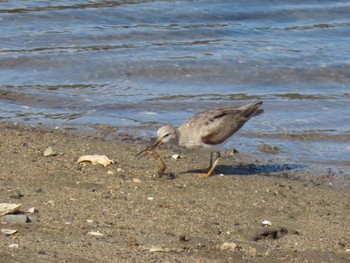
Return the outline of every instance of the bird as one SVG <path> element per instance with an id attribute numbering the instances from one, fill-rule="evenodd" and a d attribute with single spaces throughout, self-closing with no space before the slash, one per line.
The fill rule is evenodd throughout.
<path id="1" fill-rule="evenodd" d="M 264 111 L 259 107 L 264 103 L 261 101 L 232 106 L 224 108 L 220 108 L 199 112 L 186 121 L 177 128 L 169 124 L 163 126 L 158 129 L 156 143 L 137 154 L 139 155 L 147 150 L 153 150 L 160 145 L 165 143 L 196 150 L 198 149 L 210 152 L 210 158 L 209 169 L 207 173 L 196 174 L 199 176 L 209 177 L 213 174 L 221 156 L 220 153 L 222 150 L 224 145 L 232 135 L 238 131 L 246 122 L 254 116 L 259 114 Z M 213 156 L 216 152 L 217 158 L 213 164 Z"/>

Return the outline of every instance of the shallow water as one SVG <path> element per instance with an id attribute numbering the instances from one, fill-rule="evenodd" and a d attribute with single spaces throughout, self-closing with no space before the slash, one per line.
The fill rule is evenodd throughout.
<path id="1" fill-rule="evenodd" d="M 280 159 L 290 163 L 301 163 L 324 170 L 330 167 L 348 173 L 350 158 L 350 123 L 349 119 L 350 85 L 350 2 L 344 1 L 282 1 L 157 1 L 0 1 L 0 119 L 7 121 L 41 123 L 60 126 L 89 126 L 97 123 L 115 126 L 147 136 L 153 135 L 160 124 L 169 122 L 178 125 L 195 113 L 202 110 L 255 100 L 263 100 L 265 113 L 253 119 L 227 144 L 228 148 L 236 147 L 239 151 L 256 154 L 257 158 Z M 259 152 L 256 147 L 262 142 L 279 147 L 281 152 L 275 155 Z"/>

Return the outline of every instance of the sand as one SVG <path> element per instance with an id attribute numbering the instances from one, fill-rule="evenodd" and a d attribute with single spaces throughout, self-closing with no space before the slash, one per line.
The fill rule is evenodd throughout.
<path id="1" fill-rule="evenodd" d="M 284 164 L 274 163 L 273 158 L 268 162 L 259 161 L 251 154 L 228 152 L 220 163 L 215 175 L 209 178 L 199 178 L 193 174 L 208 165 L 208 154 L 163 147 L 159 151 L 167 165 L 166 174 L 161 177 L 154 175 L 158 165 L 156 160 L 146 157 L 138 160 L 133 156 L 149 143 L 144 139 L 107 129 L 91 132 L 62 129 L 53 129 L 43 126 L 30 126 L 8 123 L 0 123 L 0 203 L 11 203 L 22 204 L 20 213 L 27 215 L 33 222 L 21 223 L 0 223 L 1 229 L 17 229 L 15 234 L 0 234 L 0 262 L 350 262 L 350 202 L 349 179 L 342 175 L 322 174 L 306 169 L 295 169 Z M 87 163 L 77 164 L 78 157 L 88 154 L 103 154 L 116 162 L 107 167 Z M 46 157 L 42 154 L 50 146 L 57 154 Z M 184 157 L 176 160 L 170 157 L 174 152 Z M 34 214 L 26 211 L 33 207 L 37 210 Z"/>

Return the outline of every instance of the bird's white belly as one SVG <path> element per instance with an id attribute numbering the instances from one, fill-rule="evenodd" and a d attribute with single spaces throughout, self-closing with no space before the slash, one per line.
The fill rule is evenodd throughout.
<path id="1" fill-rule="evenodd" d="M 204 151 L 213 152 L 221 152 L 223 148 L 224 143 L 220 143 L 222 144 L 212 145 L 206 144 L 202 144 L 202 147 Z"/>
<path id="2" fill-rule="evenodd" d="M 204 151 L 209 152 L 221 152 L 225 143 L 225 142 L 215 145 L 206 144 L 202 142 L 198 142 L 190 140 L 189 140 L 185 142 L 180 140 L 179 146 L 181 146 L 190 149 L 195 149 Z"/>

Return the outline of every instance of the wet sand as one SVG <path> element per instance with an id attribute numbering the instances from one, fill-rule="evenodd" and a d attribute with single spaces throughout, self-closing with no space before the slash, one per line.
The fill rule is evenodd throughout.
<path id="1" fill-rule="evenodd" d="M 146 140 L 115 132 L 117 136 L 109 136 L 114 131 L 106 129 L 91 133 L 49 128 L 44 126 L 29 126 L 0 123 L 0 203 L 22 203 L 21 211 L 30 217 L 33 222 L 21 223 L 0 223 L 1 229 L 18 229 L 17 233 L 12 235 L 0 234 L 0 262 L 350 262 L 350 201 L 349 180 L 340 175 L 322 174 L 306 169 L 295 169 L 287 164 L 257 160 L 255 156 L 243 153 L 233 154 L 229 151 L 221 162 L 215 176 L 208 178 L 198 178 L 192 174 L 208 165 L 208 155 L 171 148 L 162 148 L 158 151 L 164 158 L 167 165 L 166 174 L 162 177 L 154 176 L 158 163 L 150 158 L 137 159 L 133 156 L 148 144 Z M 78 157 L 86 154 L 104 154 L 116 162 L 106 167 L 89 163 L 77 164 Z M 49 145 L 57 152 L 56 156 L 43 157 L 43 153 Z M 184 157 L 176 160 L 170 157 L 175 152 Z M 33 214 L 25 213 L 32 206 L 38 211 Z M 262 226 L 264 220 L 271 222 L 271 226 Z"/>

